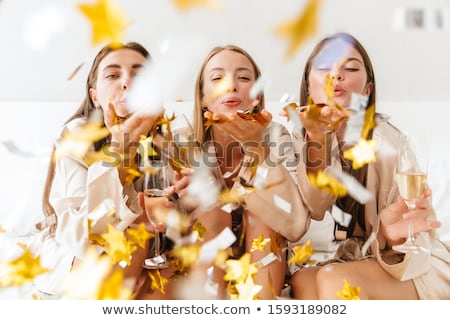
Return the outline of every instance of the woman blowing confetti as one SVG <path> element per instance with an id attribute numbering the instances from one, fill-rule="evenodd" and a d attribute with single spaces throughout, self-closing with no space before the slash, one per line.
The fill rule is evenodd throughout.
<path id="1" fill-rule="evenodd" d="M 300 241 L 291 244 L 290 264 L 292 296 L 299 299 L 335 299 L 339 297 L 373 299 L 450 299 L 450 257 L 449 248 L 437 238 L 434 230 L 440 226 L 431 204 L 431 191 L 427 188 L 416 202 L 416 209 L 409 212 L 399 194 L 395 178 L 396 160 L 402 147 L 399 143 L 404 135 L 385 118 L 375 112 L 375 79 L 371 61 L 362 45 L 350 34 L 335 34 L 319 42 L 308 59 L 303 73 L 300 92 L 300 108 L 297 108 L 298 125 L 293 132 L 293 141 L 303 160 L 297 164 L 298 187 L 312 222 L 310 228 Z M 405 240 L 408 228 L 408 218 L 412 221 L 418 242 L 429 246 L 417 253 L 405 254 L 392 250 L 392 246 Z M 335 249 L 335 255 L 314 262 L 310 260 L 306 263 L 296 258 L 299 246 L 307 243 L 316 251 Z"/>
<path id="2" fill-rule="evenodd" d="M 60 138 L 56 142 L 49 170 L 44 196 L 44 209 L 49 233 L 41 253 L 44 262 L 53 257 L 53 281 L 49 283 L 36 283 L 46 293 L 61 293 L 63 281 L 72 267 L 85 258 L 87 247 L 91 244 L 97 244 L 98 253 L 104 251 L 111 257 L 114 264 L 120 263 L 126 265 L 122 277 L 135 279 L 142 273 L 142 263 L 147 256 L 149 235 L 142 228 L 128 233 L 128 241 L 124 236 L 124 232 L 132 224 L 144 223 L 151 230 L 149 222 L 140 205 L 137 192 L 132 183 L 137 171 L 136 156 L 138 143 L 142 135 L 146 136 L 161 115 L 131 114 L 127 101 L 130 87 L 134 78 L 145 65 L 150 57 L 148 51 L 138 43 L 132 43 L 108 45 L 101 49 L 95 58 L 88 75 L 86 87 L 86 97 L 76 112 L 66 123 Z"/>
<path id="3" fill-rule="evenodd" d="M 216 238 L 226 229 L 232 230 L 236 239 L 228 250 L 225 263 L 213 263 L 213 281 L 219 288 L 215 298 L 249 299 L 272 299 L 281 293 L 285 272 L 285 247 L 286 239 L 294 240 L 299 228 L 305 225 L 306 215 L 303 211 L 294 182 L 285 164 L 290 161 L 295 161 L 288 131 L 280 125 L 271 121 L 271 115 L 264 107 L 264 96 L 261 89 L 258 89 L 257 80 L 261 74 L 259 69 L 249 54 L 241 48 L 231 45 L 213 48 L 207 56 L 198 75 L 196 84 L 193 128 L 196 139 L 203 148 L 203 163 L 219 190 L 217 200 L 205 207 L 205 201 L 210 199 L 211 185 L 206 178 L 201 183 L 195 176 L 205 168 L 195 168 L 191 177 L 189 172 L 182 172 L 185 176 L 180 175 L 176 187 L 182 197 L 198 189 L 203 200 L 193 211 L 191 215 L 192 219 L 204 227 L 204 242 Z M 283 199 L 289 196 L 297 201 L 292 204 Z M 201 270 L 201 266 L 197 266 L 196 272 Z M 207 273 L 203 270 L 205 279 Z"/>

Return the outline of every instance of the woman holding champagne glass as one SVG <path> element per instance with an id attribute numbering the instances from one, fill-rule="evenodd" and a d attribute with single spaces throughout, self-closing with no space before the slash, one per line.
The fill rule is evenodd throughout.
<path id="1" fill-rule="evenodd" d="M 375 124 L 367 127 L 366 141 L 375 141 L 375 161 L 369 161 L 356 169 L 344 154 L 356 143 L 347 139 L 355 128 L 349 125 L 357 111 L 375 107 L 376 84 L 372 64 L 366 51 L 358 40 L 349 34 L 339 33 L 321 40 L 313 50 L 305 66 L 300 89 L 300 103 L 299 114 L 303 127 L 293 132 L 294 145 L 305 154 L 304 161 L 300 161 L 297 166 L 298 187 L 309 216 L 315 223 L 304 237 L 290 246 L 301 245 L 310 239 L 312 248 L 320 242 L 338 246 L 332 259 L 326 258 L 309 267 L 294 263 L 290 264 L 292 295 L 298 299 L 337 299 L 345 279 L 353 287 L 360 286 L 359 299 L 450 299 L 450 258 L 449 247 L 438 239 L 434 230 L 440 226 L 432 206 L 430 189 L 422 189 L 420 194 L 414 195 L 414 209 L 410 210 L 399 192 L 395 174 L 400 151 L 405 147 L 402 133 L 389 122 L 385 116 L 367 111 L 361 113 L 366 122 Z M 363 203 L 349 195 L 339 197 L 312 184 L 309 177 L 323 171 L 351 174 L 373 197 Z M 405 254 L 391 249 L 404 242 L 408 235 L 410 224 L 419 244 L 427 245 L 425 250 Z M 352 99 L 355 95 L 367 97 L 367 107 L 355 110 Z M 331 212 L 339 212 L 349 218 L 346 223 L 339 219 L 325 219 Z M 362 123 L 356 131 L 358 139 L 362 134 L 363 127 Z"/>

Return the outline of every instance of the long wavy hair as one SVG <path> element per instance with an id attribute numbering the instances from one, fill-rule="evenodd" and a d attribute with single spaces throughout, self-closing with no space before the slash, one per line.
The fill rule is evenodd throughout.
<path id="1" fill-rule="evenodd" d="M 129 42 L 123 44 L 117 45 L 117 43 L 105 45 L 96 55 L 92 63 L 86 82 L 86 86 L 85 97 L 81 104 L 74 114 L 66 120 L 65 124 L 75 119 L 82 118 L 88 119 L 91 114 L 96 108 L 90 96 L 89 91 L 91 88 L 95 88 L 98 76 L 98 67 L 101 61 L 111 52 L 123 49 L 130 49 L 142 54 L 145 58 L 149 59 L 151 58 L 150 54 L 146 48 L 137 42 Z M 49 199 L 55 172 L 55 164 L 53 160 L 55 151 L 55 146 L 53 146 L 51 159 L 48 168 L 47 176 L 44 188 L 42 203 L 42 208 L 45 216 L 47 217 L 54 214 L 54 209 L 50 203 Z M 95 149 L 99 150 L 106 140 L 97 141 L 94 145 Z M 54 234 L 56 227 L 56 223 L 50 226 L 50 234 Z"/>

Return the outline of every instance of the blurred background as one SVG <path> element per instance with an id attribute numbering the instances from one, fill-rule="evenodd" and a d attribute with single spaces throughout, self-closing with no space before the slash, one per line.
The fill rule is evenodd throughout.
<path id="1" fill-rule="evenodd" d="M 322 0 L 317 15 L 317 31 L 305 41 L 291 57 L 287 59 L 288 39 L 274 32 L 282 24 L 293 20 L 300 16 L 308 0 L 211 0 L 221 8 L 213 9 L 204 5 L 196 5 L 184 10 L 178 4 L 177 0 L 116 0 L 117 5 L 130 22 L 125 31 L 124 40 L 138 41 L 145 45 L 157 59 L 167 49 L 180 61 L 179 74 L 173 74 L 174 82 L 178 76 L 182 78 L 181 86 L 167 98 L 192 100 L 194 82 L 201 60 L 213 46 L 232 43 L 244 47 L 256 60 L 263 71 L 270 76 L 271 81 L 266 90 L 268 100 L 279 100 L 284 93 L 297 95 L 300 77 L 306 57 L 317 40 L 328 34 L 340 31 L 350 32 L 360 40 L 369 52 L 374 64 L 378 85 L 378 97 L 380 101 L 449 101 L 447 75 L 450 69 L 450 0 Z M 2 0 L 0 4 L 0 38 L 2 42 L 0 53 L 0 101 L 80 101 L 84 93 L 84 81 L 89 64 L 101 45 L 91 45 L 91 24 L 77 8 L 77 4 L 93 4 L 98 0 Z M 72 79 L 68 80 L 72 72 L 82 63 L 86 63 Z M 207 3 L 203 0 L 190 2 Z"/>

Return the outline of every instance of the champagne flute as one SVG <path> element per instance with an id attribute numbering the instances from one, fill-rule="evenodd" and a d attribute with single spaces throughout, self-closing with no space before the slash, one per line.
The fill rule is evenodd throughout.
<path id="1" fill-rule="evenodd" d="M 399 156 L 397 157 L 396 176 L 397 183 L 400 194 L 404 200 L 409 210 L 415 209 L 415 204 L 414 199 L 422 198 L 427 184 L 426 182 L 428 166 L 428 156 L 426 148 L 426 142 L 423 133 L 415 138 L 415 143 L 411 144 L 411 139 L 409 135 L 405 135 L 404 142 L 401 146 L 401 150 Z M 412 253 L 416 254 L 423 250 L 427 250 L 416 243 L 412 220 L 409 218 L 408 227 L 408 236 L 405 242 L 401 244 L 392 246 L 394 250 L 405 253 Z"/>
<path id="2" fill-rule="evenodd" d="M 170 186 L 170 181 L 168 172 L 168 168 L 165 162 L 161 160 L 149 160 L 150 166 L 143 169 L 144 173 L 144 179 L 143 192 L 146 197 L 169 197 L 165 189 Z M 163 269 L 169 266 L 167 259 L 163 253 L 161 253 L 161 230 L 162 224 L 154 220 L 154 217 L 148 215 L 149 220 L 153 227 L 155 236 L 154 239 L 154 255 L 144 260 L 143 267 L 149 269 Z"/>

